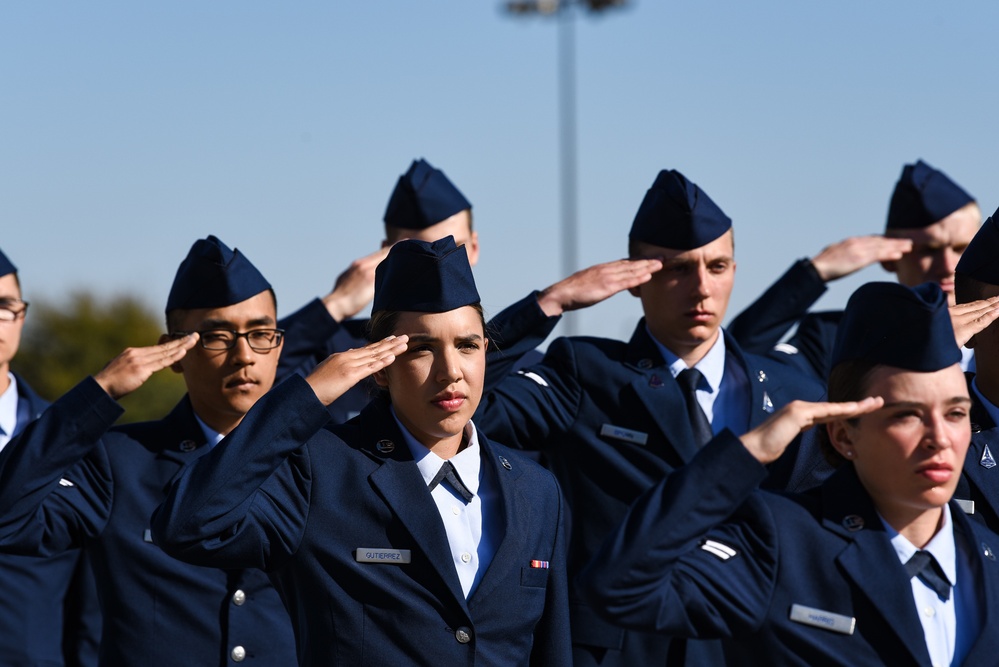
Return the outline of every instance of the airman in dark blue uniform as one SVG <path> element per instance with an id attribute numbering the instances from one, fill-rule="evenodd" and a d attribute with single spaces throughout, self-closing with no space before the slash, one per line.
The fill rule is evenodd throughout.
<path id="1" fill-rule="evenodd" d="M 630 503 L 665 474 L 684 465 L 713 434 L 727 427 L 740 434 L 760 423 L 784 403 L 797 398 L 819 398 L 824 388 L 771 359 L 745 354 L 721 328 L 734 279 L 735 263 L 731 221 L 704 191 L 675 170 L 660 172 L 637 212 L 629 237 L 631 258 L 658 258 L 663 268 L 631 292 L 641 298 L 644 314 L 629 342 L 585 337 L 562 338 L 553 342 L 542 362 L 504 380 L 484 401 L 476 420 L 498 439 L 519 448 L 542 451 L 563 488 L 571 513 L 569 581 L 591 557 L 603 537 L 621 521 Z M 626 630 L 603 619 L 576 592 L 570 595 L 575 665 L 713 664 L 721 659 L 717 647 L 704 643 L 671 642 L 668 637 Z M 678 378 L 694 378 L 694 392 L 686 394 Z"/>
<path id="2" fill-rule="evenodd" d="M 5 554 L 0 555 L 0 635 L 0 667 L 41 664 L 91 667 L 95 666 L 100 635 L 100 614 L 92 575 L 83 560 L 79 548 L 44 559 Z M 24 379 L 10 371 L 10 362 L 17 352 L 28 305 L 23 301 L 16 266 L 0 251 L 0 450 L 47 407 L 48 403 L 35 393 Z"/>
<path id="3" fill-rule="evenodd" d="M 728 665 L 934 665 L 993 665 L 999 641 L 992 627 L 999 616 L 999 536 L 967 519 L 959 504 L 951 502 L 970 437 L 969 400 L 944 294 L 932 283 L 912 289 L 894 283 L 869 283 L 851 297 L 837 339 L 828 395 L 839 403 L 793 403 L 740 439 L 723 432 L 686 466 L 663 479 L 635 504 L 626 518 L 582 574 L 583 590 L 607 618 L 628 627 L 680 636 L 722 638 Z M 814 424 L 825 424 L 827 453 L 842 462 L 837 472 L 818 488 L 801 495 L 772 494 L 757 488 L 767 475 L 763 464 L 779 455 L 795 433 Z"/>
<path id="4" fill-rule="evenodd" d="M 377 271 L 371 334 L 382 341 L 330 357 L 305 379 L 294 374 L 263 398 L 236 429 L 213 451 L 184 472 L 153 520 L 154 537 L 167 551 L 189 562 L 211 567 L 257 567 L 267 569 L 287 600 L 300 644 L 299 663 L 307 667 L 370 665 L 569 666 L 570 657 L 561 493 L 552 474 L 486 437 L 470 420 L 481 395 L 485 369 L 484 323 L 465 250 L 449 237 L 432 243 L 406 240 L 394 246 Z M 373 399 L 357 418 L 339 426 L 331 423 L 325 406 L 352 384 L 372 373 L 384 394 Z"/>
<path id="5" fill-rule="evenodd" d="M 954 269 L 961 255 L 982 222 L 980 209 L 971 196 L 944 173 L 919 160 L 905 166 L 893 192 L 884 236 L 851 237 L 826 248 L 814 258 L 798 261 L 761 296 L 732 321 L 728 329 L 744 350 L 766 355 L 797 324 L 798 328 L 792 337 L 777 348 L 777 353 L 791 355 L 791 361 L 823 381 L 828 377 L 832 348 L 842 311 L 807 312 L 826 290 L 826 283 L 851 274 L 878 261 L 886 270 L 895 273 L 900 284 L 912 287 L 925 282 L 936 282 L 947 295 L 950 304 L 954 305 Z M 972 356 L 967 352 L 963 365 L 967 368 Z"/>
<path id="6" fill-rule="evenodd" d="M 196 242 L 178 271 L 167 304 L 168 333 L 156 347 L 130 349 L 56 401 L 0 453 L 0 551 L 47 556 L 84 548 L 93 564 L 104 620 L 99 662 L 103 666 L 227 665 L 241 663 L 278 667 L 294 664 L 297 655 L 288 613 L 266 575 L 259 570 L 198 567 L 176 561 L 152 543 L 149 520 L 178 471 L 210 450 L 273 384 L 281 340 L 276 324 L 276 304 L 269 284 L 243 255 L 211 237 Z M 170 366 L 184 375 L 189 393 L 164 420 L 110 428 L 123 411 L 115 400 L 140 386 L 152 372 Z"/>

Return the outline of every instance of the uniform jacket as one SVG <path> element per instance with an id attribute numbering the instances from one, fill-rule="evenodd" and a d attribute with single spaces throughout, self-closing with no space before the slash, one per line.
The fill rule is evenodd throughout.
<path id="1" fill-rule="evenodd" d="M 556 666 L 570 664 L 560 493 L 552 474 L 478 433 L 484 464 L 497 479 L 504 513 L 505 531 L 490 566 L 468 600 L 464 598 L 436 505 L 384 400 L 378 399 L 348 424 L 326 428 L 328 412 L 302 378 L 292 376 L 258 402 L 241 423 L 211 454 L 183 474 L 154 519 L 154 535 L 167 551 L 189 562 L 226 567 L 264 567 L 286 596 L 300 642 L 300 663 L 308 667 L 379 665 Z M 361 555 L 379 549 L 391 550 L 390 564 L 359 562 Z M 531 567 L 531 560 L 549 561 L 549 569 Z"/>
<path id="2" fill-rule="evenodd" d="M 278 326 L 287 330 L 277 375 L 279 381 L 293 372 L 304 376 L 331 354 L 367 345 L 366 330 L 368 320 L 354 319 L 339 323 L 331 317 L 320 300 L 315 299 L 298 311 L 282 319 Z M 519 365 L 524 356 L 536 360 L 534 349 L 543 342 L 558 323 L 561 317 L 549 317 L 538 307 L 536 291 L 500 312 L 487 323 L 487 336 L 490 342 L 487 352 L 486 390 L 492 387 Z M 342 423 L 357 415 L 374 396 L 373 383 L 361 382 L 328 407 L 334 423 Z"/>
<path id="3" fill-rule="evenodd" d="M 92 560 L 104 614 L 100 664 L 108 667 L 172 665 L 233 665 L 233 656 L 243 656 L 244 664 L 279 667 L 294 664 L 294 640 L 289 618 L 276 592 L 262 572 L 195 567 L 175 560 L 151 543 L 150 517 L 164 497 L 168 486 L 181 468 L 206 452 L 205 439 L 186 398 L 163 420 L 107 430 L 122 410 L 90 377 L 56 402 L 0 453 L 0 551 L 50 556 L 83 546 Z"/>
<path id="4" fill-rule="evenodd" d="M 999 429 L 980 400 L 976 392 L 970 389 L 974 374 L 966 374 L 972 401 L 971 417 L 972 439 L 966 457 L 961 481 L 955 493 L 955 498 L 970 501 L 973 505 L 964 504 L 965 510 L 971 510 L 970 518 L 977 520 L 995 532 L 999 532 L 999 450 Z"/>
<path id="5" fill-rule="evenodd" d="M 583 574 L 581 587 L 597 608 L 619 624 L 654 632 L 723 638 L 729 665 L 759 665 L 762 657 L 773 665 L 931 666 L 908 578 L 870 499 L 849 463 L 818 488 L 804 495 L 780 495 L 754 489 L 767 473 L 730 432 L 721 434 L 687 466 L 667 477 L 642 497 Z M 955 503 L 951 505 L 956 539 L 967 540 L 981 593 L 982 631 L 964 663 L 968 665 L 995 665 L 999 636 L 993 630 L 999 617 L 999 566 L 994 555 L 999 536 L 969 521 Z M 837 615 L 843 623 L 856 622 L 851 633 L 829 629 Z M 794 620 L 793 604 L 810 608 L 802 622 Z"/>
<path id="6" fill-rule="evenodd" d="M 552 343 L 543 362 L 506 379 L 481 405 L 475 422 L 495 437 L 517 448 L 542 450 L 565 492 L 570 512 L 569 581 L 591 557 L 608 532 L 618 525 L 632 502 L 667 473 L 687 463 L 696 452 L 682 393 L 642 320 L 629 342 L 584 337 L 560 338 Z M 663 664 L 669 650 L 671 664 L 682 664 L 682 643 L 670 648 L 668 639 L 658 636 L 639 637 L 605 621 L 571 591 L 572 630 L 577 664 L 614 665 Z M 816 399 L 824 393 L 821 386 L 768 359 L 743 354 L 730 338 L 726 338 L 727 350 L 744 363 L 750 386 L 750 426 L 756 426 L 786 402 L 797 398 Z M 691 655 L 688 664 L 706 663 L 711 657 Z"/>
<path id="7" fill-rule="evenodd" d="M 96 665 L 97 650 L 100 634 L 100 614 L 92 575 L 81 558 L 81 550 L 73 550 L 45 559 L 0 553 L 0 667 L 20 667 L 26 665 L 62 665 L 88 667 Z M 40 415 L 48 405 L 21 377 L 16 377 L 18 393 L 17 419 L 14 435 L 20 434 L 29 423 Z"/>

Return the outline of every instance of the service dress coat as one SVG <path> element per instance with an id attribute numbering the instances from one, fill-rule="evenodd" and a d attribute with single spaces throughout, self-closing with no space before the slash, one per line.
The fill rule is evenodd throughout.
<path id="1" fill-rule="evenodd" d="M 598 610 L 616 623 L 646 631 L 687 636 L 723 638 L 728 665 L 836 666 L 930 667 L 930 659 L 908 577 L 868 495 L 850 464 L 846 464 L 821 486 L 801 495 L 786 495 L 757 490 L 767 472 L 729 431 L 722 433 L 689 464 L 662 480 L 639 500 L 582 575 L 582 590 Z M 980 591 L 981 632 L 965 661 L 965 665 L 993 665 L 999 652 L 999 635 L 993 630 L 999 618 L 999 564 L 996 560 L 999 536 L 968 520 L 955 503 L 951 508 L 956 540 L 966 540 Z"/>
<path id="2" fill-rule="evenodd" d="M 494 437 L 518 449 L 541 450 L 564 491 L 570 512 L 570 538 L 568 571 L 571 583 L 610 531 L 619 525 L 631 503 L 666 474 L 690 461 L 698 450 L 687 416 L 684 396 L 642 319 L 629 342 L 587 337 L 560 338 L 553 342 L 542 362 L 507 378 L 483 400 L 474 421 Z M 665 636 L 631 632 L 604 620 L 570 587 L 571 624 L 576 664 L 609 666 L 709 664 L 720 656 L 717 647 L 672 642 Z M 728 357 L 743 366 L 749 382 L 749 428 L 755 427 L 783 405 L 796 398 L 815 400 L 825 394 L 822 385 L 770 359 L 743 354 L 731 338 L 725 338 Z M 775 469 L 774 485 L 781 486 L 780 471 Z"/>
<path id="3" fill-rule="evenodd" d="M 151 542 L 150 518 L 179 470 L 209 450 L 187 397 L 162 421 L 128 425 L 108 430 L 122 410 L 91 377 L 59 399 L 0 453 L 0 552 L 48 556 L 83 547 L 92 561 L 104 617 L 99 664 L 105 667 L 245 664 L 272 667 L 285 667 L 295 662 L 295 645 L 289 617 L 277 593 L 263 572 L 256 570 L 228 570 L 193 566 L 173 559 Z"/>
<path id="4" fill-rule="evenodd" d="M 551 473 L 479 434 L 483 470 L 496 479 L 503 515 L 503 534 L 490 565 L 468 599 L 463 595 L 439 512 L 385 400 L 376 398 L 356 419 L 343 425 L 331 425 L 326 409 L 303 378 L 293 375 L 261 399 L 233 432 L 206 457 L 185 471 L 154 518 L 154 537 L 170 554 L 193 563 L 223 567 L 258 567 L 267 570 L 287 600 L 299 640 L 300 664 L 309 667 L 380 665 L 555 666 L 570 664 L 560 491 Z"/>
<path id="5" fill-rule="evenodd" d="M 45 558 L 6 554 L 0 555 L 0 667 L 19 667 L 30 665 L 93 667 L 97 664 L 97 649 L 100 638 L 100 613 L 92 573 L 82 557 L 82 550 L 76 549 Z M 40 416 L 48 404 L 20 376 L 15 376 L 18 394 L 16 426 L 13 435 L 18 436 L 30 422 Z"/>

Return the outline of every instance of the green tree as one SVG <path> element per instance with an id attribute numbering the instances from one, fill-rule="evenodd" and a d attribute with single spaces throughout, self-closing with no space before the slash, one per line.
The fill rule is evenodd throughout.
<path id="1" fill-rule="evenodd" d="M 128 295 L 102 299 L 86 292 L 72 293 L 62 304 L 33 301 L 26 322 L 19 351 L 11 365 L 43 397 L 53 401 L 88 375 L 94 374 L 126 348 L 156 344 L 164 329 L 163 315 L 154 312 L 138 298 Z M 120 401 L 126 411 L 120 422 L 142 421 L 160 418 L 167 414 L 186 391 L 181 375 L 166 369 L 155 374 L 138 390 Z"/>

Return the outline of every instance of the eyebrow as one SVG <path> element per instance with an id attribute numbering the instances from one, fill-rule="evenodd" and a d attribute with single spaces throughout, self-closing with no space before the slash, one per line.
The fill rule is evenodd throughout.
<path id="1" fill-rule="evenodd" d="M 427 334 L 409 334 L 409 340 L 410 344 L 417 342 L 438 342 L 440 338 Z M 476 334 L 465 334 L 467 335 L 455 337 L 458 342 L 477 342 L 483 340 L 483 336 Z"/>
<path id="2" fill-rule="evenodd" d="M 227 320 L 217 319 L 205 319 L 200 324 L 200 329 L 238 329 L 235 323 Z M 269 325 L 273 326 L 275 323 L 274 319 L 268 316 L 252 319 L 246 323 L 247 328 L 261 327 Z"/>
<path id="3" fill-rule="evenodd" d="M 926 405 L 923 403 L 912 401 L 897 401 L 899 402 L 885 403 L 882 407 L 882 409 L 896 408 L 902 408 L 906 407 L 913 408 L 920 408 Z M 945 405 L 971 405 L 972 402 L 970 397 L 962 396 L 957 396 L 945 401 Z"/>

